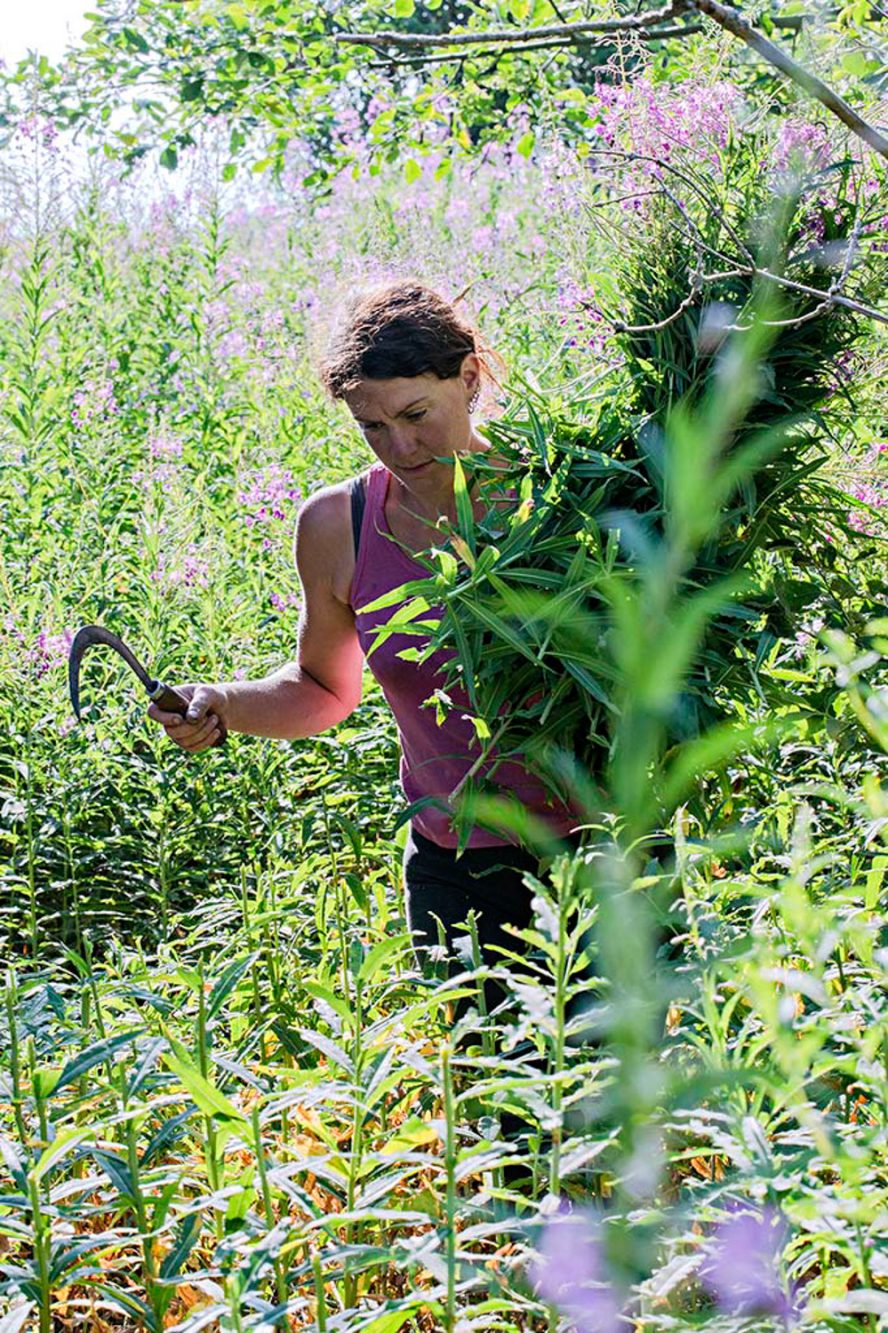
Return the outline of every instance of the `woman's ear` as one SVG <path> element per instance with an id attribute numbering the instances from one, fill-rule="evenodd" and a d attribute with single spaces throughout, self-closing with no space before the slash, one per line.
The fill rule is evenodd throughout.
<path id="1" fill-rule="evenodd" d="M 482 381 L 482 372 L 480 359 L 476 353 L 468 353 L 460 365 L 460 377 L 470 399 L 480 390 Z"/>

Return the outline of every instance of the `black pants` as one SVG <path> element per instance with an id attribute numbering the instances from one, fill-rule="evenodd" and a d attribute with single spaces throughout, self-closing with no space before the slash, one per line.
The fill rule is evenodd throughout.
<path id="1" fill-rule="evenodd" d="M 523 953 L 522 943 L 504 929 L 507 923 L 522 929 L 531 923 L 533 891 L 523 883 L 524 872 L 539 873 L 539 859 L 525 849 L 508 845 L 494 848 L 466 849 L 459 858 L 454 850 L 441 847 L 411 828 L 404 855 L 407 920 L 420 966 L 441 975 L 472 965 L 470 955 L 460 961 L 456 956 L 455 941 L 468 933 L 465 924 L 470 910 L 475 910 L 483 962 L 491 965 L 502 964 L 502 955 L 491 945 Z M 665 921 L 657 928 L 657 952 L 668 951 L 673 931 Z M 489 982 L 485 987 L 488 1011 L 503 999 L 503 990 Z M 445 957 L 436 965 L 440 933 L 438 920 L 443 928 Z M 591 981 L 596 973 L 593 965 L 587 964 L 586 974 Z"/>
<path id="2" fill-rule="evenodd" d="M 493 964 L 502 959 L 490 945 L 516 949 L 521 943 L 503 929 L 507 923 L 520 928 L 530 925 L 532 891 L 522 882 L 525 871 L 537 872 L 540 863 L 533 854 L 514 846 L 468 849 L 458 857 L 454 850 L 439 846 L 412 829 L 405 849 L 404 864 L 407 920 L 420 964 L 425 967 L 435 960 L 440 933 L 438 919 L 443 927 L 445 951 L 451 959 L 454 954 L 454 940 L 467 934 L 464 924 L 470 911 L 475 911 L 483 961 Z"/>
<path id="3" fill-rule="evenodd" d="M 427 972 L 443 976 L 471 967 L 471 957 L 460 958 L 454 942 L 468 933 L 465 924 L 471 910 L 475 912 L 483 962 L 495 966 L 504 960 L 492 945 L 523 952 L 523 943 L 505 930 L 506 923 L 521 928 L 532 923 L 532 892 L 523 882 L 524 872 L 537 873 L 540 861 L 532 854 L 513 845 L 486 849 L 468 849 L 458 858 L 454 850 L 442 848 L 411 828 L 404 857 L 407 920 L 420 966 Z M 490 1107 L 500 1121 L 503 1138 L 515 1146 L 533 1130 L 531 1122 L 514 1113 Z M 489 979 L 484 984 L 485 1006 L 489 1014 L 508 997 L 503 987 Z M 505 1167 L 505 1182 L 514 1184 L 528 1176 L 528 1168 L 521 1163 Z M 464 1019 L 472 1004 L 465 998 L 456 1003 L 454 1019 Z M 443 944 L 444 957 L 437 958 L 438 943 Z M 463 1032 L 461 1044 L 472 1039 Z"/>

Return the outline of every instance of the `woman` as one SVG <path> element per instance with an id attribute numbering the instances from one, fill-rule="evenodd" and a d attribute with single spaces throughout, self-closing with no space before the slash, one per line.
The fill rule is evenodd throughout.
<path id="1" fill-rule="evenodd" d="M 478 759 L 472 723 L 455 708 L 440 727 L 426 701 L 442 683 L 440 653 L 421 664 L 397 656 L 417 638 L 393 633 L 371 652 L 376 630 L 397 608 L 363 611 L 385 593 L 427 573 L 414 556 L 432 546 L 439 517 L 455 518 L 452 456 L 486 451 L 489 445 L 474 431 L 472 419 L 488 369 L 475 332 L 443 298 L 421 284 L 402 282 L 365 294 L 353 302 L 321 365 L 322 380 L 333 397 L 344 400 L 378 461 L 361 477 L 320 490 L 303 505 L 296 532 L 295 557 L 304 596 L 296 660 L 262 680 L 185 686 L 191 702 L 184 720 L 152 705 L 148 712 L 180 747 L 194 754 L 218 740 L 220 719 L 229 730 L 285 739 L 309 737 L 342 722 L 360 702 L 364 658 L 380 683 L 398 724 L 403 790 L 415 809 L 404 859 L 408 924 L 418 945 L 436 945 L 440 918 L 449 943 L 472 907 L 478 914 L 481 946 L 514 944 L 503 924 L 528 925 L 531 895 L 522 882 L 523 871 L 537 867 L 534 855 L 481 828 L 475 828 L 461 857 L 449 813 L 449 799 Z M 518 763 L 506 762 L 494 771 L 491 781 L 546 821 L 556 836 L 567 836 L 573 821 L 567 809 L 550 805 L 544 787 Z"/>

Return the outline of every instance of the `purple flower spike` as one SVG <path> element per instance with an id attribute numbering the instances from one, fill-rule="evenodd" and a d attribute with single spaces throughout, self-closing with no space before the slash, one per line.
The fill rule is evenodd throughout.
<path id="1" fill-rule="evenodd" d="M 789 1323 L 794 1313 L 794 1302 L 780 1276 L 779 1263 L 787 1237 L 786 1221 L 776 1209 L 767 1207 L 760 1212 L 748 1211 L 738 1204 L 732 1217 L 719 1225 L 714 1236 L 714 1245 L 701 1271 L 702 1280 L 722 1310 L 735 1316 L 774 1315 Z"/>
<path id="2" fill-rule="evenodd" d="M 590 1212 L 575 1212 L 563 1206 L 560 1212 L 548 1222 L 542 1234 L 539 1257 L 531 1267 L 530 1276 L 542 1299 L 555 1306 L 572 1321 L 577 1333 L 625 1333 L 628 1326 L 621 1317 L 624 1304 L 623 1295 L 610 1279 L 599 1219 Z"/>

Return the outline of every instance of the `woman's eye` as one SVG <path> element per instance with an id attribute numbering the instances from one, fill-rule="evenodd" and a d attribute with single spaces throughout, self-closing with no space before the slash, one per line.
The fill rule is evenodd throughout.
<path id="1" fill-rule="evenodd" d="M 421 420 L 426 414 L 425 409 L 415 413 L 407 414 L 407 418 L 410 422 Z"/>

